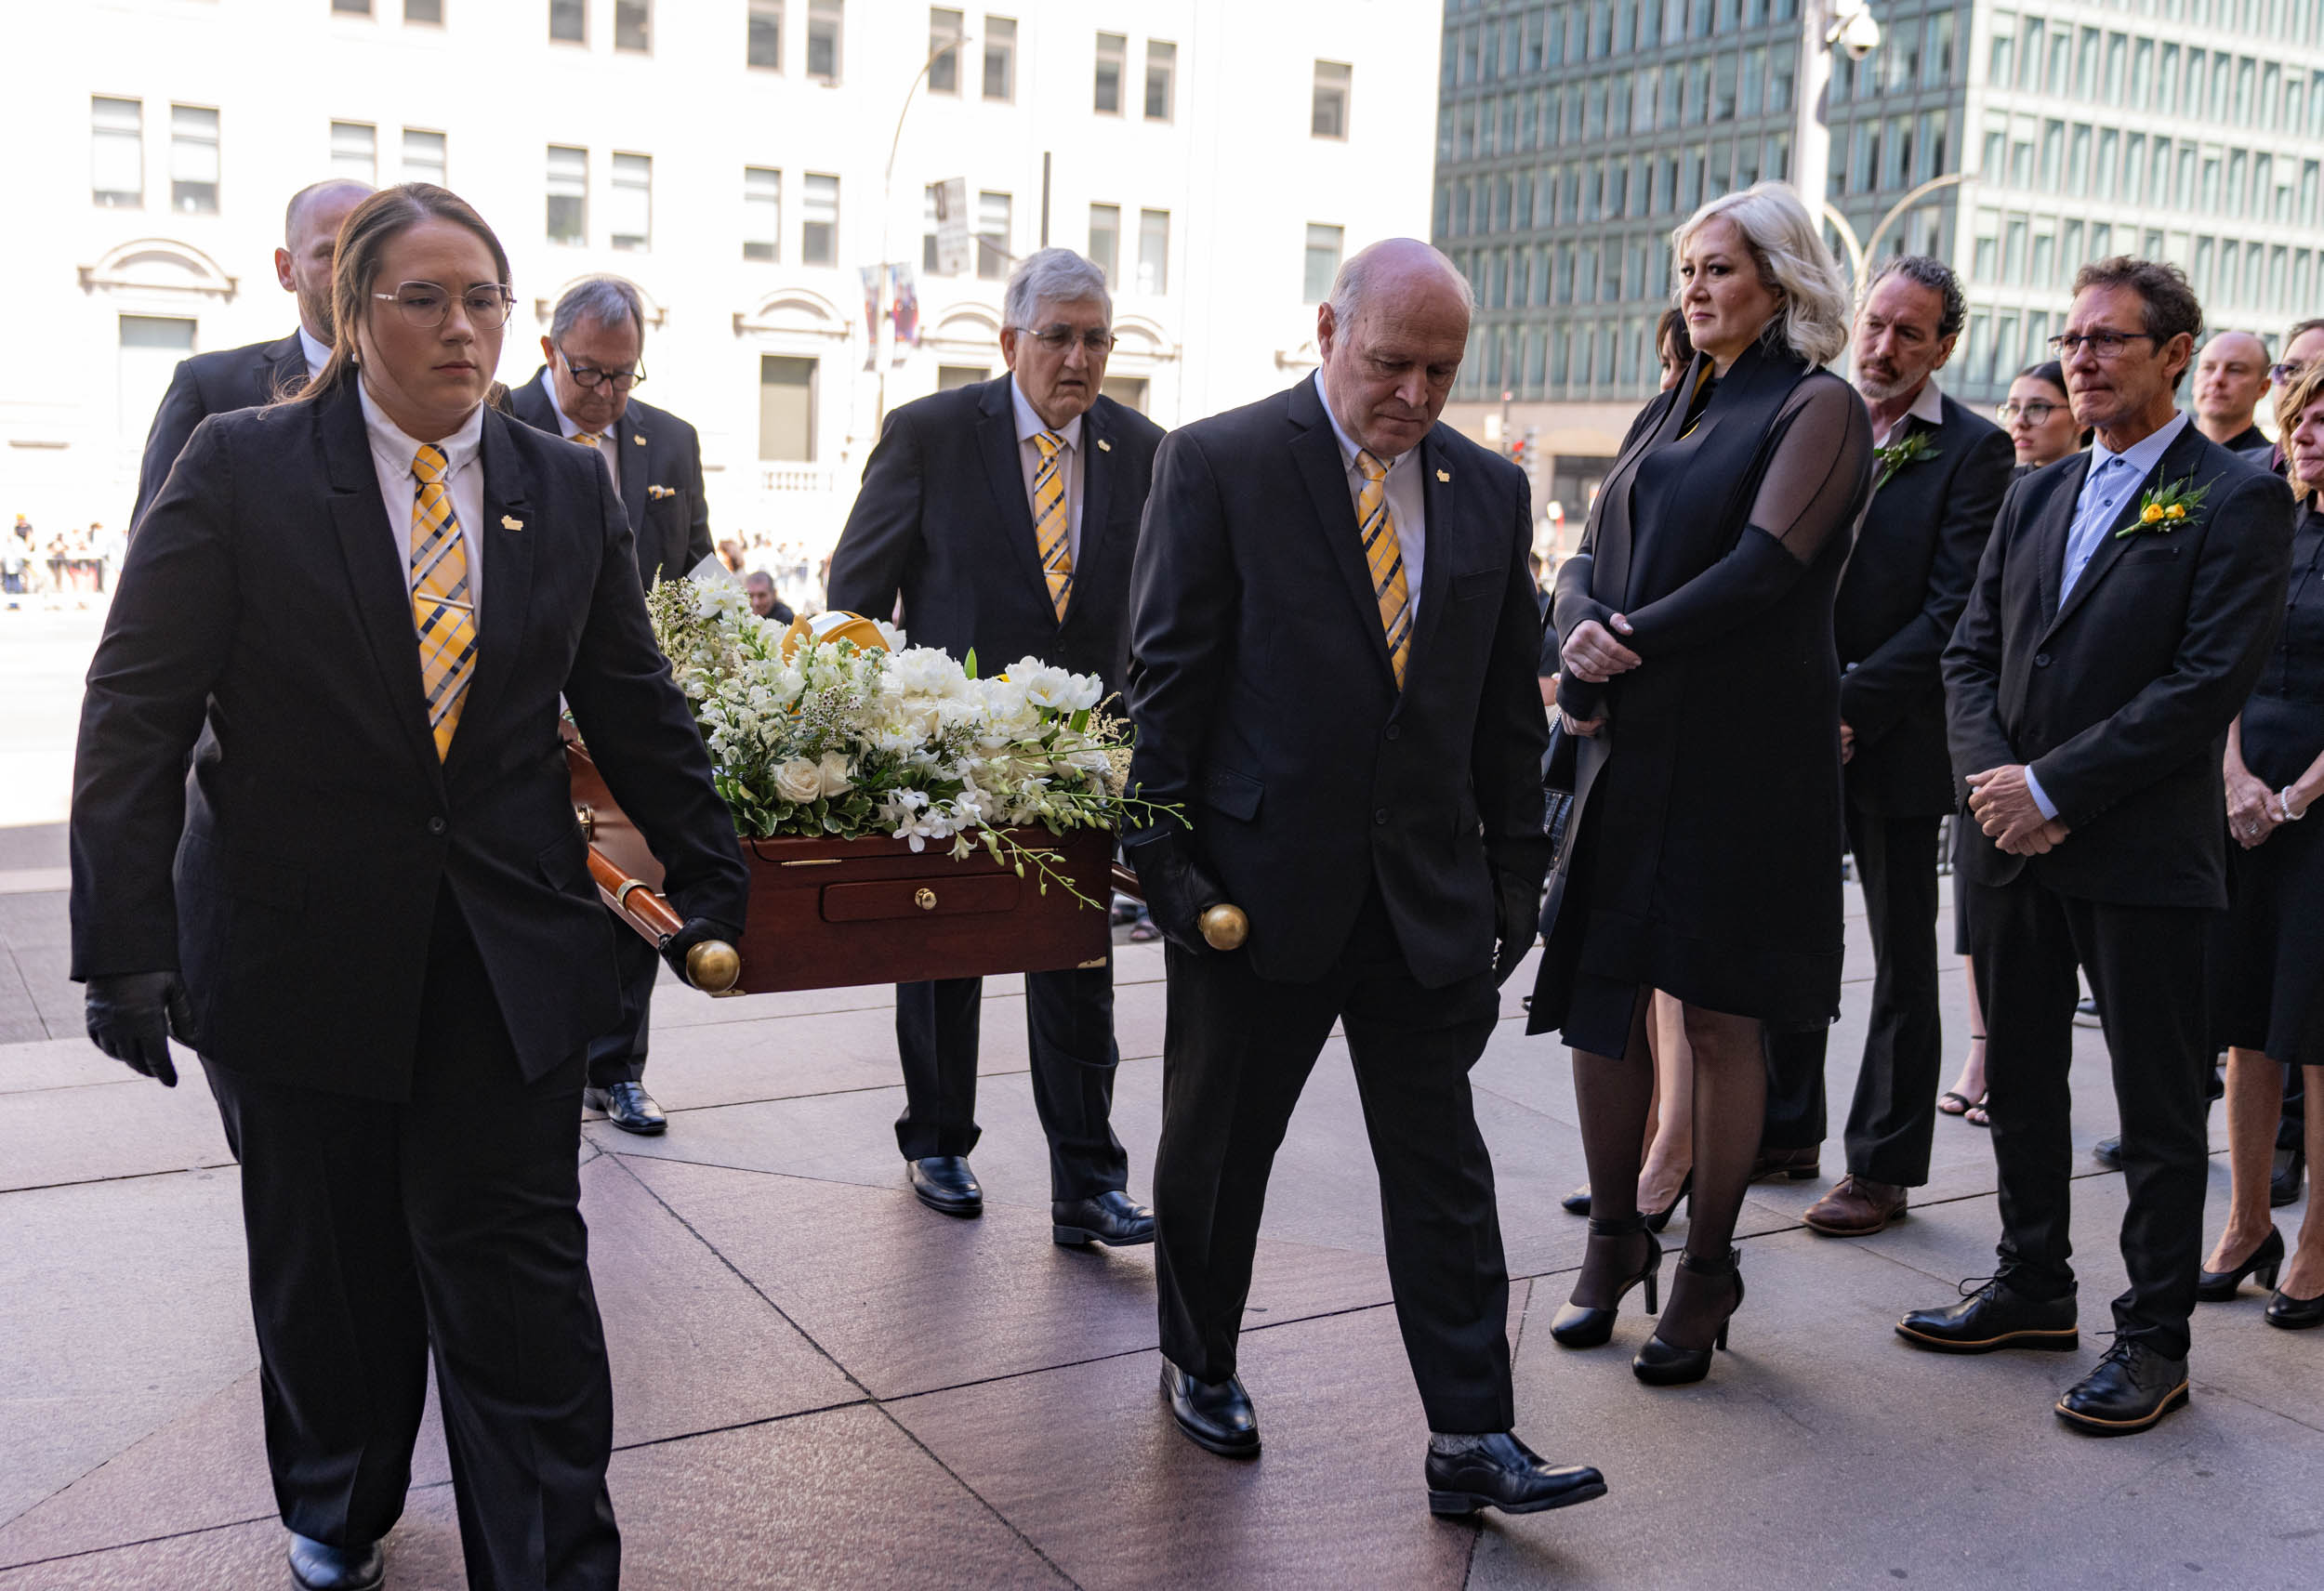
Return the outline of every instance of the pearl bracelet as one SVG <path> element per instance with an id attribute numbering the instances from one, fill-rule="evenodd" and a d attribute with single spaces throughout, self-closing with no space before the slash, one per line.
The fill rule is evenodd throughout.
<path id="1" fill-rule="evenodd" d="M 2306 809 L 2295 813 L 2291 809 L 2289 801 L 2289 786 L 2276 794 L 2278 804 L 2278 819 L 2283 822 L 2296 822 L 2304 818 Z"/>

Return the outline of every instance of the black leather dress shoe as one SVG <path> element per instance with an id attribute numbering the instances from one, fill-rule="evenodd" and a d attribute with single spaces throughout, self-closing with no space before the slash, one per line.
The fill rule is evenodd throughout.
<path id="1" fill-rule="evenodd" d="M 1260 1439 L 1251 1403 L 1237 1376 L 1218 1384 L 1201 1382 L 1188 1375 L 1166 1358 L 1162 1364 L 1160 1386 L 1177 1427 L 1194 1442 L 1210 1452 L 1231 1457 L 1253 1457 L 1260 1452 Z"/>
<path id="2" fill-rule="evenodd" d="M 931 1156 L 909 1162 L 911 1189 L 922 1203 L 944 1214 L 965 1217 L 982 1215 L 983 1191 L 964 1156 Z"/>
<path id="3" fill-rule="evenodd" d="M 1058 1245 L 1083 1246 L 1093 1242 L 1109 1246 L 1129 1246 L 1152 1243 L 1155 1239 L 1155 1214 L 1151 1208 L 1136 1203 L 1121 1190 L 1110 1190 L 1087 1199 L 1052 1203 L 1052 1239 Z"/>
<path id="4" fill-rule="evenodd" d="M 331 1545 L 293 1532 L 290 1537 L 288 1555 L 295 1584 L 302 1591 L 376 1591 L 384 1584 L 384 1554 L 377 1542 L 356 1547 Z"/>
<path id="5" fill-rule="evenodd" d="M 1895 1333 L 1917 1347 L 1941 1352 L 1980 1354 L 2008 1348 L 2071 1352 L 2078 1345 L 2077 1308 L 2074 1297 L 2043 1302 L 2024 1298 L 1998 1277 L 1985 1282 L 1957 1304 L 1941 1308 L 1910 1312 L 1899 1321 Z"/>
<path id="6" fill-rule="evenodd" d="M 665 1113 L 639 1082 L 624 1081 L 604 1088 L 584 1088 L 584 1104 L 588 1108 L 602 1111 L 614 1125 L 627 1132 L 646 1136 L 661 1135 L 667 1125 Z"/>
<path id="7" fill-rule="evenodd" d="M 2119 1170 L 2121 1165 L 2121 1140 L 2119 1136 L 2099 1139 L 2093 1146 L 2093 1157 L 2097 1163 L 2110 1170 Z"/>
<path id="8" fill-rule="evenodd" d="M 1552 1467 L 1512 1434 L 1500 1433 L 1486 1438 L 1480 1445 L 1452 1455 L 1429 1452 L 1424 1469 L 1430 1511 L 1437 1516 L 1462 1517 L 1490 1506 L 1516 1515 L 1565 1507 L 1604 1495 L 1607 1489 L 1600 1471 L 1586 1466 Z"/>
<path id="9" fill-rule="evenodd" d="M 2274 1294 L 2264 1313 L 2264 1318 L 2270 1325 L 2287 1329 L 2310 1329 L 2324 1324 L 2324 1295 L 2305 1299 L 2295 1298 L 2278 1288 Z"/>
<path id="10" fill-rule="evenodd" d="M 2069 1425 L 2094 1435 L 2127 1435 L 2148 1429 L 2187 1400 L 2187 1361 L 2166 1358 L 2136 1339 L 2118 1338 L 2089 1375 L 2062 1396 L 2054 1406 L 2055 1413 Z"/>

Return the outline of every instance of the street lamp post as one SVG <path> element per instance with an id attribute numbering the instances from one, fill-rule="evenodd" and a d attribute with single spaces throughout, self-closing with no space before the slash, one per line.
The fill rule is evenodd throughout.
<path id="1" fill-rule="evenodd" d="M 876 270 L 875 317 L 872 331 L 874 362 L 876 370 L 876 401 L 873 434 L 876 441 L 884 424 L 886 382 L 892 348 L 892 273 L 889 260 L 892 205 L 892 176 L 905 124 L 915 95 L 939 60 L 961 49 L 973 40 L 964 34 L 937 46 L 928 57 L 907 87 L 896 124 L 883 176 L 880 243 Z"/>
<path id="2" fill-rule="evenodd" d="M 1793 187 L 1812 214 L 1829 213 L 1827 201 L 1830 158 L 1830 137 L 1825 104 L 1830 79 L 1833 49 L 1844 49 L 1853 59 L 1861 60 L 1881 45 L 1880 26 L 1870 14 L 1869 0 L 1803 0 L 1791 166 Z"/>

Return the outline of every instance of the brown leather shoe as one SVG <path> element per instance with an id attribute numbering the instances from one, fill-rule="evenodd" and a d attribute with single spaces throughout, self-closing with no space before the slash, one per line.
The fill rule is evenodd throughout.
<path id="1" fill-rule="evenodd" d="M 1763 1150 L 1755 1158 L 1750 1180 L 1755 1183 L 1780 1176 L 1793 1181 L 1813 1179 L 1820 1173 L 1820 1148 L 1812 1146 L 1804 1149 L 1786 1150 Z"/>
<path id="2" fill-rule="evenodd" d="M 1802 1219 L 1809 1228 L 1829 1235 L 1845 1237 L 1868 1235 L 1881 1231 L 1906 1215 L 1908 1190 L 1849 1174 L 1803 1215 Z"/>

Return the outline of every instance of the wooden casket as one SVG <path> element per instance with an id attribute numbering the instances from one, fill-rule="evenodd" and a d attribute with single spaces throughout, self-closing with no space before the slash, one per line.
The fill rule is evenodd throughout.
<path id="1" fill-rule="evenodd" d="M 1045 893 L 1033 867 L 1023 876 L 982 848 L 957 861 L 936 841 L 917 854 L 901 839 L 736 838 L 752 873 L 747 922 L 739 951 L 740 973 L 727 993 L 750 993 L 1085 967 L 1102 965 L 1111 952 L 1112 833 L 1080 829 L 1062 837 L 1033 828 L 1016 833 L 1023 846 L 1056 853 L 1059 868 L 1095 906 L 1051 880 Z M 591 870 L 607 906 L 650 940 L 675 930 L 679 920 L 659 895 L 663 872 L 580 745 L 567 744 L 574 807 L 590 845 Z"/>

